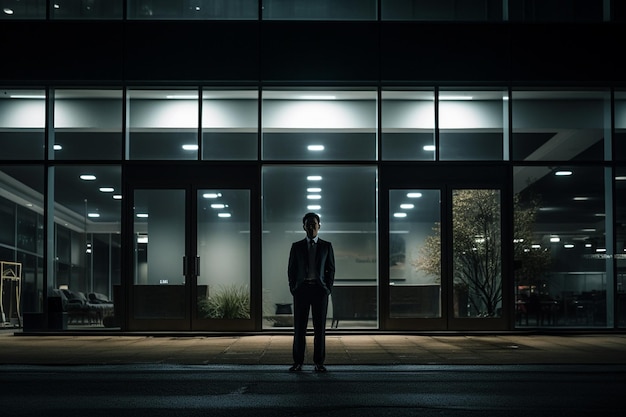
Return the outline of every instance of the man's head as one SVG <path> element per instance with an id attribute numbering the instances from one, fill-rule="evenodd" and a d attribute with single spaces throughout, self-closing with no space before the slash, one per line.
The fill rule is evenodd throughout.
<path id="1" fill-rule="evenodd" d="M 303 218 L 303 228 L 307 234 L 308 239 L 312 239 L 316 237 L 320 228 L 320 216 L 315 213 L 306 213 Z"/>

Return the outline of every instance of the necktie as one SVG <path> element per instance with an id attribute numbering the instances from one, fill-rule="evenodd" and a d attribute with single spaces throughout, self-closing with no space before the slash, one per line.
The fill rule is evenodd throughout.
<path id="1" fill-rule="evenodd" d="M 313 278 L 315 275 L 315 244 L 314 240 L 310 240 L 308 252 L 308 272 L 309 278 Z"/>

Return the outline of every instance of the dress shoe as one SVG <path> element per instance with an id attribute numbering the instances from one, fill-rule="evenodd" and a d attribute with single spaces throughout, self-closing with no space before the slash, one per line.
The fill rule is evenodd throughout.
<path id="1" fill-rule="evenodd" d="M 289 369 L 290 372 L 297 372 L 302 371 L 302 364 L 294 363 Z"/>
<path id="2" fill-rule="evenodd" d="M 327 368 L 322 364 L 316 364 L 314 370 L 316 371 L 314 372 L 322 373 L 327 372 Z"/>

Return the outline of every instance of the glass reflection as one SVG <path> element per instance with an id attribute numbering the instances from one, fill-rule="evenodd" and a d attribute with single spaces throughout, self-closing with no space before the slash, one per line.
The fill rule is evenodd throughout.
<path id="1" fill-rule="evenodd" d="M 46 95 L 44 90 L 5 90 L 0 96 L 0 150 L 0 160 L 18 160 L 23 159 L 42 160 L 44 156 L 45 126 L 45 101 Z"/>
<path id="2" fill-rule="evenodd" d="M 389 239 L 390 289 L 389 309 L 391 318 L 430 318 L 441 317 L 441 269 L 440 190 L 391 190 L 389 195 L 390 207 L 390 234 Z"/>

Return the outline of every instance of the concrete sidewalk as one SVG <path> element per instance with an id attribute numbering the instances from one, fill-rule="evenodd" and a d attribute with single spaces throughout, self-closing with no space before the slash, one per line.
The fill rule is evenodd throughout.
<path id="1" fill-rule="evenodd" d="M 626 364 L 626 334 L 565 335 L 441 335 L 331 335 L 327 336 L 327 365 L 373 365 L 478 364 Z M 210 336 L 192 335 L 66 335 L 30 336 L 4 332 L 0 336 L 0 364 L 67 365 L 126 364 L 211 364 L 290 365 L 292 336 L 288 335 Z M 312 351 L 312 337 L 308 337 L 309 351 Z M 307 363 L 313 362 L 309 356 Z"/>

